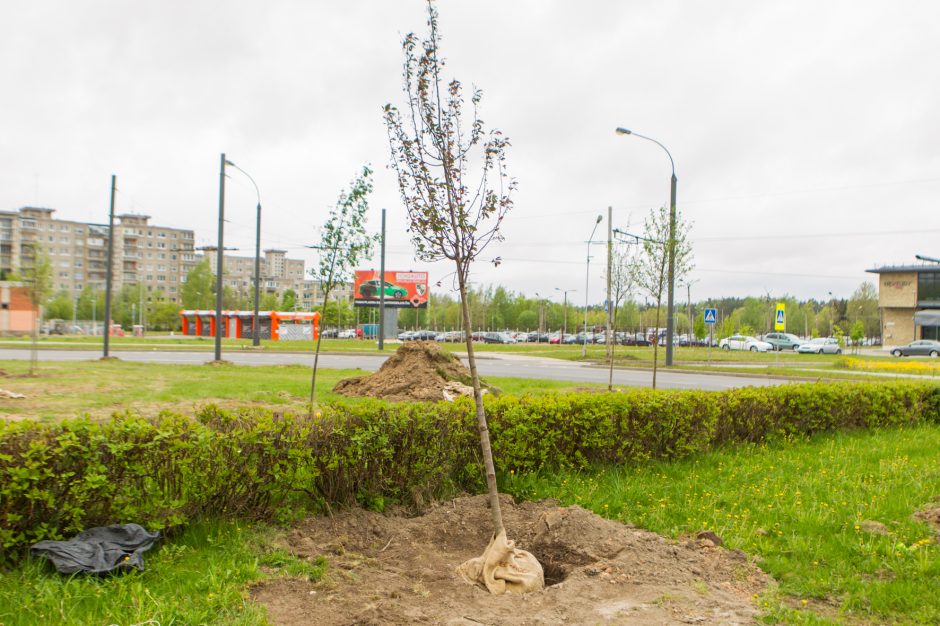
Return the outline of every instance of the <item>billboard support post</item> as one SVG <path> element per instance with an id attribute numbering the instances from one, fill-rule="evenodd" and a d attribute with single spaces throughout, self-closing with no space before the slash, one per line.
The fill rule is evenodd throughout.
<path id="1" fill-rule="evenodd" d="M 384 288 L 379 288 L 379 329 L 378 350 L 384 350 L 385 321 L 384 317 L 385 297 Z M 380 270 L 381 280 L 384 281 L 385 271 L 386 232 L 386 209 L 383 208 L 381 215 L 381 241 Z"/>

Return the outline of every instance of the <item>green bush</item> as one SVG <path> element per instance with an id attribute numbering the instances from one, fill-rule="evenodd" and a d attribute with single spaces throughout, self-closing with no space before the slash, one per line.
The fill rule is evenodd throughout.
<path id="1" fill-rule="evenodd" d="M 197 516 L 284 519 L 319 505 L 358 503 L 380 509 L 387 501 L 418 505 L 436 496 L 482 486 L 482 473 L 473 403 L 466 399 L 450 404 L 368 402 L 354 405 L 329 405 L 313 419 L 258 410 L 231 413 L 209 406 L 192 418 L 166 413 L 148 419 L 127 412 L 101 422 L 78 418 L 57 422 L 0 422 L 0 558 L 19 555 L 24 547 L 38 540 L 63 538 L 90 526 L 134 521 L 155 529 L 177 526 Z M 834 429 L 940 422 L 940 387 L 916 383 L 787 385 L 716 392 L 631 390 L 623 393 L 593 393 L 487 398 L 487 408 L 497 466 L 503 472 L 557 467 L 580 468 L 595 463 L 619 463 L 686 456 L 725 443 L 787 437 Z"/>

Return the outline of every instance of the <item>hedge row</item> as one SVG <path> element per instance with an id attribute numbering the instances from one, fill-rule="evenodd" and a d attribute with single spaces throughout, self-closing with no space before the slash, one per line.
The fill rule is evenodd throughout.
<path id="1" fill-rule="evenodd" d="M 89 526 L 135 521 L 156 529 L 175 526 L 201 515 L 278 519 L 320 504 L 356 502 L 379 507 L 385 500 L 418 504 L 439 495 L 482 486 L 482 474 L 472 402 L 466 400 L 452 404 L 374 403 L 328 406 L 313 419 L 258 410 L 232 414 L 208 406 L 194 418 L 169 413 L 148 419 L 127 412 L 102 422 L 76 418 L 55 423 L 12 422 L 0 424 L 0 542 L 8 559 L 36 540 L 67 536 Z M 631 390 L 627 392 L 488 398 L 487 407 L 497 465 L 502 472 L 681 457 L 729 442 L 762 440 L 835 429 L 940 422 L 940 387 L 913 383 L 880 384 L 815 384 L 739 389 L 721 392 Z"/>

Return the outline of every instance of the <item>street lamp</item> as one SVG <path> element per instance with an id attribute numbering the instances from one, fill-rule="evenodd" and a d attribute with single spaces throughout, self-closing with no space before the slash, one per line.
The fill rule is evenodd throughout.
<path id="1" fill-rule="evenodd" d="M 555 290 L 563 292 L 563 330 L 562 337 L 560 343 L 564 343 L 565 336 L 567 333 L 567 294 L 570 292 L 574 292 L 577 290 L 573 289 L 564 290 L 555 286 Z"/>
<path id="2" fill-rule="evenodd" d="M 584 335 L 582 345 L 582 358 L 586 357 L 587 326 L 588 308 L 589 269 L 590 257 L 590 247 L 593 242 L 593 237 L 596 232 L 596 228 L 602 220 L 602 215 L 598 215 L 591 235 L 587 243 L 588 245 L 587 253 L 586 272 L 585 297 L 584 328 L 583 327 Z"/>
<path id="3" fill-rule="evenodd" d="M 256 220 L 256 249 L 254 269 L 254 306 L 252 330 L 252 345 L 256 347 L 260 345 L 259 311 L 260 291 L 260 239 L 261 217 L 261 200 L 259 188 L 253 178 L 245 171 L 239 167 L 232 161 L 226 159 L 225 163 L 244 174 L 251 182 L 255 188 L 257 197 Z"/>
<path id="4" fill-rule="evenodd" d="M 670 367 L 673 363 L 673 341 L 674 323 L 675 254 L 676 206 L 676 191 L 677 181 L 674 162 L 671 154 L 663 144 L 653 138 L 645 136 L 624 128 L 618 127 L 615 132 L 622 135 L 632 135 L 653 142 L 662 148 L 669 158 L 672 170 L 671 181 L 669 237 L 668 238 L 668 260 L 667 331 L 665 364 Z"/>

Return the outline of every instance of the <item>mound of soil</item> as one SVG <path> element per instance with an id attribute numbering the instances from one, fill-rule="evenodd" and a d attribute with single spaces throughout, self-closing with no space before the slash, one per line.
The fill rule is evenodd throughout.
<path id="1" fill-rule="evenodd" d="M 932 526 L 937 536 L 937 540 L 940 541 L 940 502 L 940 496 L 934 496 L 934 503 L 926 506 L 922 509 L 914 514 L 915 518 L 926 522 Z"/>
<path id="2" fill-rule="evenodd" d="M 517 546 L 532 552 L 544 566 L 546 589 L 531 594 L 493 596 L 484 589 L 464 582 L 454 571 L 459 564 L 482 553 L 490 537 L 490 518 L 485 496 L 473 496 L 437 504 L 420 517 L 392 516 L 356 509 L 328 518 L 308 518 L 287 535 L 285 548 L 306 559 L 326 554 L 330 564 L 327 575 L 315 584 L 301 579 L 277 579 L 259 584 L 252 589 L 253 600 L 266 605 L 271 624 L 370 625 L 441 624 L 471 626 L 482 624 L 519 625 L 544 624 L 752 624 L 758 613 L 753 598 L 770 580 L 743 553 L 720 548 L 711 539 L 668 540 L 656 534 L 602 518 L 577 506 L 562 508 L 552 501 L 514 503 L 507 495 L 501 500 L 504 521 Z"/>
<path id="3" fill-rule="evenodd" d="M 333 391 L 346 396 L 360 396 L 380 398 L 392 401 L 431 401 L 450 400 L 459 395 L 472 395 L 470 371 L 453 355 L 444 351 L 434 342 L 416 341 L 403 343 L 393 355 L 373 374 L 341 380 L 334 386 Z"/>

